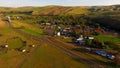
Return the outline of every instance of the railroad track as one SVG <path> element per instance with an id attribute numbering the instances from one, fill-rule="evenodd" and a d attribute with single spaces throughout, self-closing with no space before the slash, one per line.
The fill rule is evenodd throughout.
<path id="1" fill-rule="evenodd" d="M 88 59 L 83 58 L 83 57 L 69 49 L 66 48 L 62 46 L 59 45 L 61 44 L 58 44 L 52 41 L 47 37 L 41 38 L 38 37 L 24 32 L 13 27 L 12 24 L 8 23 L 10 28 L 14 31 L 20 34 L 33 39 L 35 40 L 44 41 L 50 43 L 50 45 L 55 46 L 53 47 L 57 48 L 62 51 L 66 54 L 77 60 L 79 60 L 79 61 L 84 63 L 85 64 L 91 65 L 90 66 L 90 68 L 97 68 L 95 67 L 100 68 L 105 68 L 101 65 L 100 65 L 93 61 Z"/>
<path id="2" fill-rule="evenodd" d="M 84 63 L 85 64 L 89 64 L 90 66 L 90 68 L 97 68 L 95 67 L 100 68 L 105 68 L 103 66 L 98 64 L 94 61 L 89 59 L 87 59 L 78 54 L 73 51 L 62 46 L 60 45 L 62 44 L 57 44 L 57 43 L 52 41 L 48 38 L 43 38 L 42 40 L 49 42 L 53 47 L 57 48 L 62 51 L 66 54 L 72 57 L 72 58 Z"/>

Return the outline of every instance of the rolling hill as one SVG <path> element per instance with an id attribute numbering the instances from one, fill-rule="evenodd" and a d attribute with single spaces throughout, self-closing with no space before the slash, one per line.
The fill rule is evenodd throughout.
<path id="1" fill-rule="evenodd" d="M 70 15 L 83 14 L 88 14 L 89 12 L 87 8 L 85 7 L 86 8 L 80 7 L 70 7 L 56 6 L 49 6 L 47 7 L 42 7 L 42 10 L 39 10 L 33 11 L 33 15 L 38 15 L 36 14 L 41 15 Z"/>
<path id="2" fill-rule="evenodd" d="M 83 15 L 87 17 L 93 21 L 93 22 L 97 22 L 101 24 L 101 22 L 103 26 L 108 26 L 113 27 L 118 30 L 120 29 L 118 26 L 116 28 L 116 24 L 119 24 L 120 12 L 120 5 L 116 5 L 104 6 L 60 6 L 52 5 L 52 6 L 36 7 L 29 6 L 23 7 L 14 8 L 8 7 L 0 7 L 0 12 L 3 16 L 8 15 L 13 15 L 11 16 L 15 15 L 19 15 L 21 14 L 26 15 L 30 15 L 29 17 L 31 17 L 31 15 L 38 16 L 43 15 L 67 15 L 65 16 L 70 15 L 75 15 L 73 16 L 77 15 L 80 16 L 78 15 Z M 106 22 L 109 24 L 105 25 L 105 23 Z M 110 19 L 111 17 L 111 21 L 109 21 Z M 113 25 L 114 23 L 114 27 Z M 103 18 L 100 18 L 101 17 Z"/>
<path id="3" fill-rule="evenodd" d="M 86 15 L 93 12 L 111 12 L 118 11 L 119 13 L 120 9 L 120 5 L 116 5 L 106 6 L 73 6 L 75 7 L 71 6 L 58 6 L 52 5 L 54 6 L 50 6 L 38 7 L 34 7 L 30 6 L 22 7 L 15 8 L 5 7 L 0 7 L 0 12 L 3 13 L 7 13 L 5 12 L 9 13 L 7 12 L 12 13 L 31 13 L 33 15 L 75 15 L 78 14 L 76 15 L 80 14 L 78 15 L 82 14 Z"/>
<path id="4" fill-rule="evenodd" d="M 13 8 L 9 8 L 1 7 L 0 10 L 1 13 L 28 13 L 26 12 L 31 13 L 33 14 L 31 15 L 64 15 L 62 14 L 67 15 L 81 14 L 88 14 L 89 12 L 87 8 L 86 7 L 82 8 L 84 7 L 72 7 L 58 6 L 46 6 L 44 7 L 25 7 Z"/>

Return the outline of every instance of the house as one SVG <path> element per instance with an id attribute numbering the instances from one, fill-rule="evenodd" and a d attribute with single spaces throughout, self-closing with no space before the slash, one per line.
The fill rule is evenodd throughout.
<path id="1" fill-rule="evenodd" d="M 82 36 L 81 34 L 81 38 L 80 36 L 77 40 L 76 38 L 76 43 L 80 44 L 81 45 L 85 45 L 85 41 L 83 37 Z"/>
<path id="2" fill-rule="evenodd" d="M 102 30 L 100 29 L 95 29 L 94 32 L 97 33 L 102 33 Z"/>
<path id="3" fill-rule="evenodd" d="M 93 40 L 95 38 L 93 37 L 88 37 L 88 39 Z"/>
<path id="4" fill-rule="evenodd" d="M 45 25 L 50 26 L 52 24 L 50 23 L 41 23 L 41 25 Z"/>
<path id="5" fill-rule="evenodd" d="M 65 37 L 70 37 L 71 36 L 71 32 L 72 32 L 71 28 L 64 28 L 63 30 L 62 28 L 61 34 L 67 36 Z"/>
<path id="6" fill-rule="evenodd" d="M 71 32 L 71 28 L 65 28 L 64 27 L 63 32 Z"/>
<path id="7" fill-rule="evenodd" d="M 78 41 L 82 41 L 83 39 L 84 38 L 80 37 L 76 40 Z"/>
<path id="8" fill-rule="evenodd" d="M 50 26 L 52 24 L 50 23 L 46 23 L 47 26 Z"/>
<path id="9" fill-rule="evenodd" d="M 41 25 L 45 25 L 45 23 L 41 23 Z"/>

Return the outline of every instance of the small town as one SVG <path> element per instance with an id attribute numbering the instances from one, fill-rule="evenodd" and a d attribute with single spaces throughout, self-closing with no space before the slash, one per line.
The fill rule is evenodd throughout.
<path id="1" fill-rule="evenodd" d="M 95 2 L 86 1 L 86 2 L 82 0 L 74 1 L 62 1 L 64 0 L 58 1 L 54 0 L 52 1 L 54 2 L 45 0 L 45 1 L 36 1 L 38 0 L 32 1 L 27 1 L 29 0 L 23 1 L 15 1 L 13 0 L 12 2 L 7 0 L 5 1 L 2 0 L 0 3 L 0 57 L 0 68 L 54 68 L 120 68 L 120 19 L 119 21 L 120 15 L 120 1 L 106 1 L 108 2 L 101 0 L 102 1 L 95 0 Z M 7 1 L 7 4 L 3 3 Z M 83 5 L 84 3 L 88 5 Z M 51 3 L 49 6 L 49 2 Z M 103 1 L 104 3 L 101 2 Z"/>

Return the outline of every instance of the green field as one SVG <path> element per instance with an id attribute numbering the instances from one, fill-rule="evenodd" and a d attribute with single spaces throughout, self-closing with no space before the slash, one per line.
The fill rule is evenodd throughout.
<path id="1" fill-rule="evenodd" d="M 94 37 L 102 41 L 112 41 L 112 42 L 120 44 L 120 37 L 111 35 L 99 35 Z"/>
<path id="2" fill-rule="evenodd" d="M 13 21 L 13 23 L 12 23 L 14 27 L 19 29 L 23 31 L 32 35 L 38 36 L 39 37 L 43 37 L 45 35 L 43 31 L 43 29 L 42 31 L 39 27 L 38 29 L 38 26 L 37 26 L 33 24 L 34 25 L 28 24 L 26 23 L 26 19 L 25 21 Z"/>

